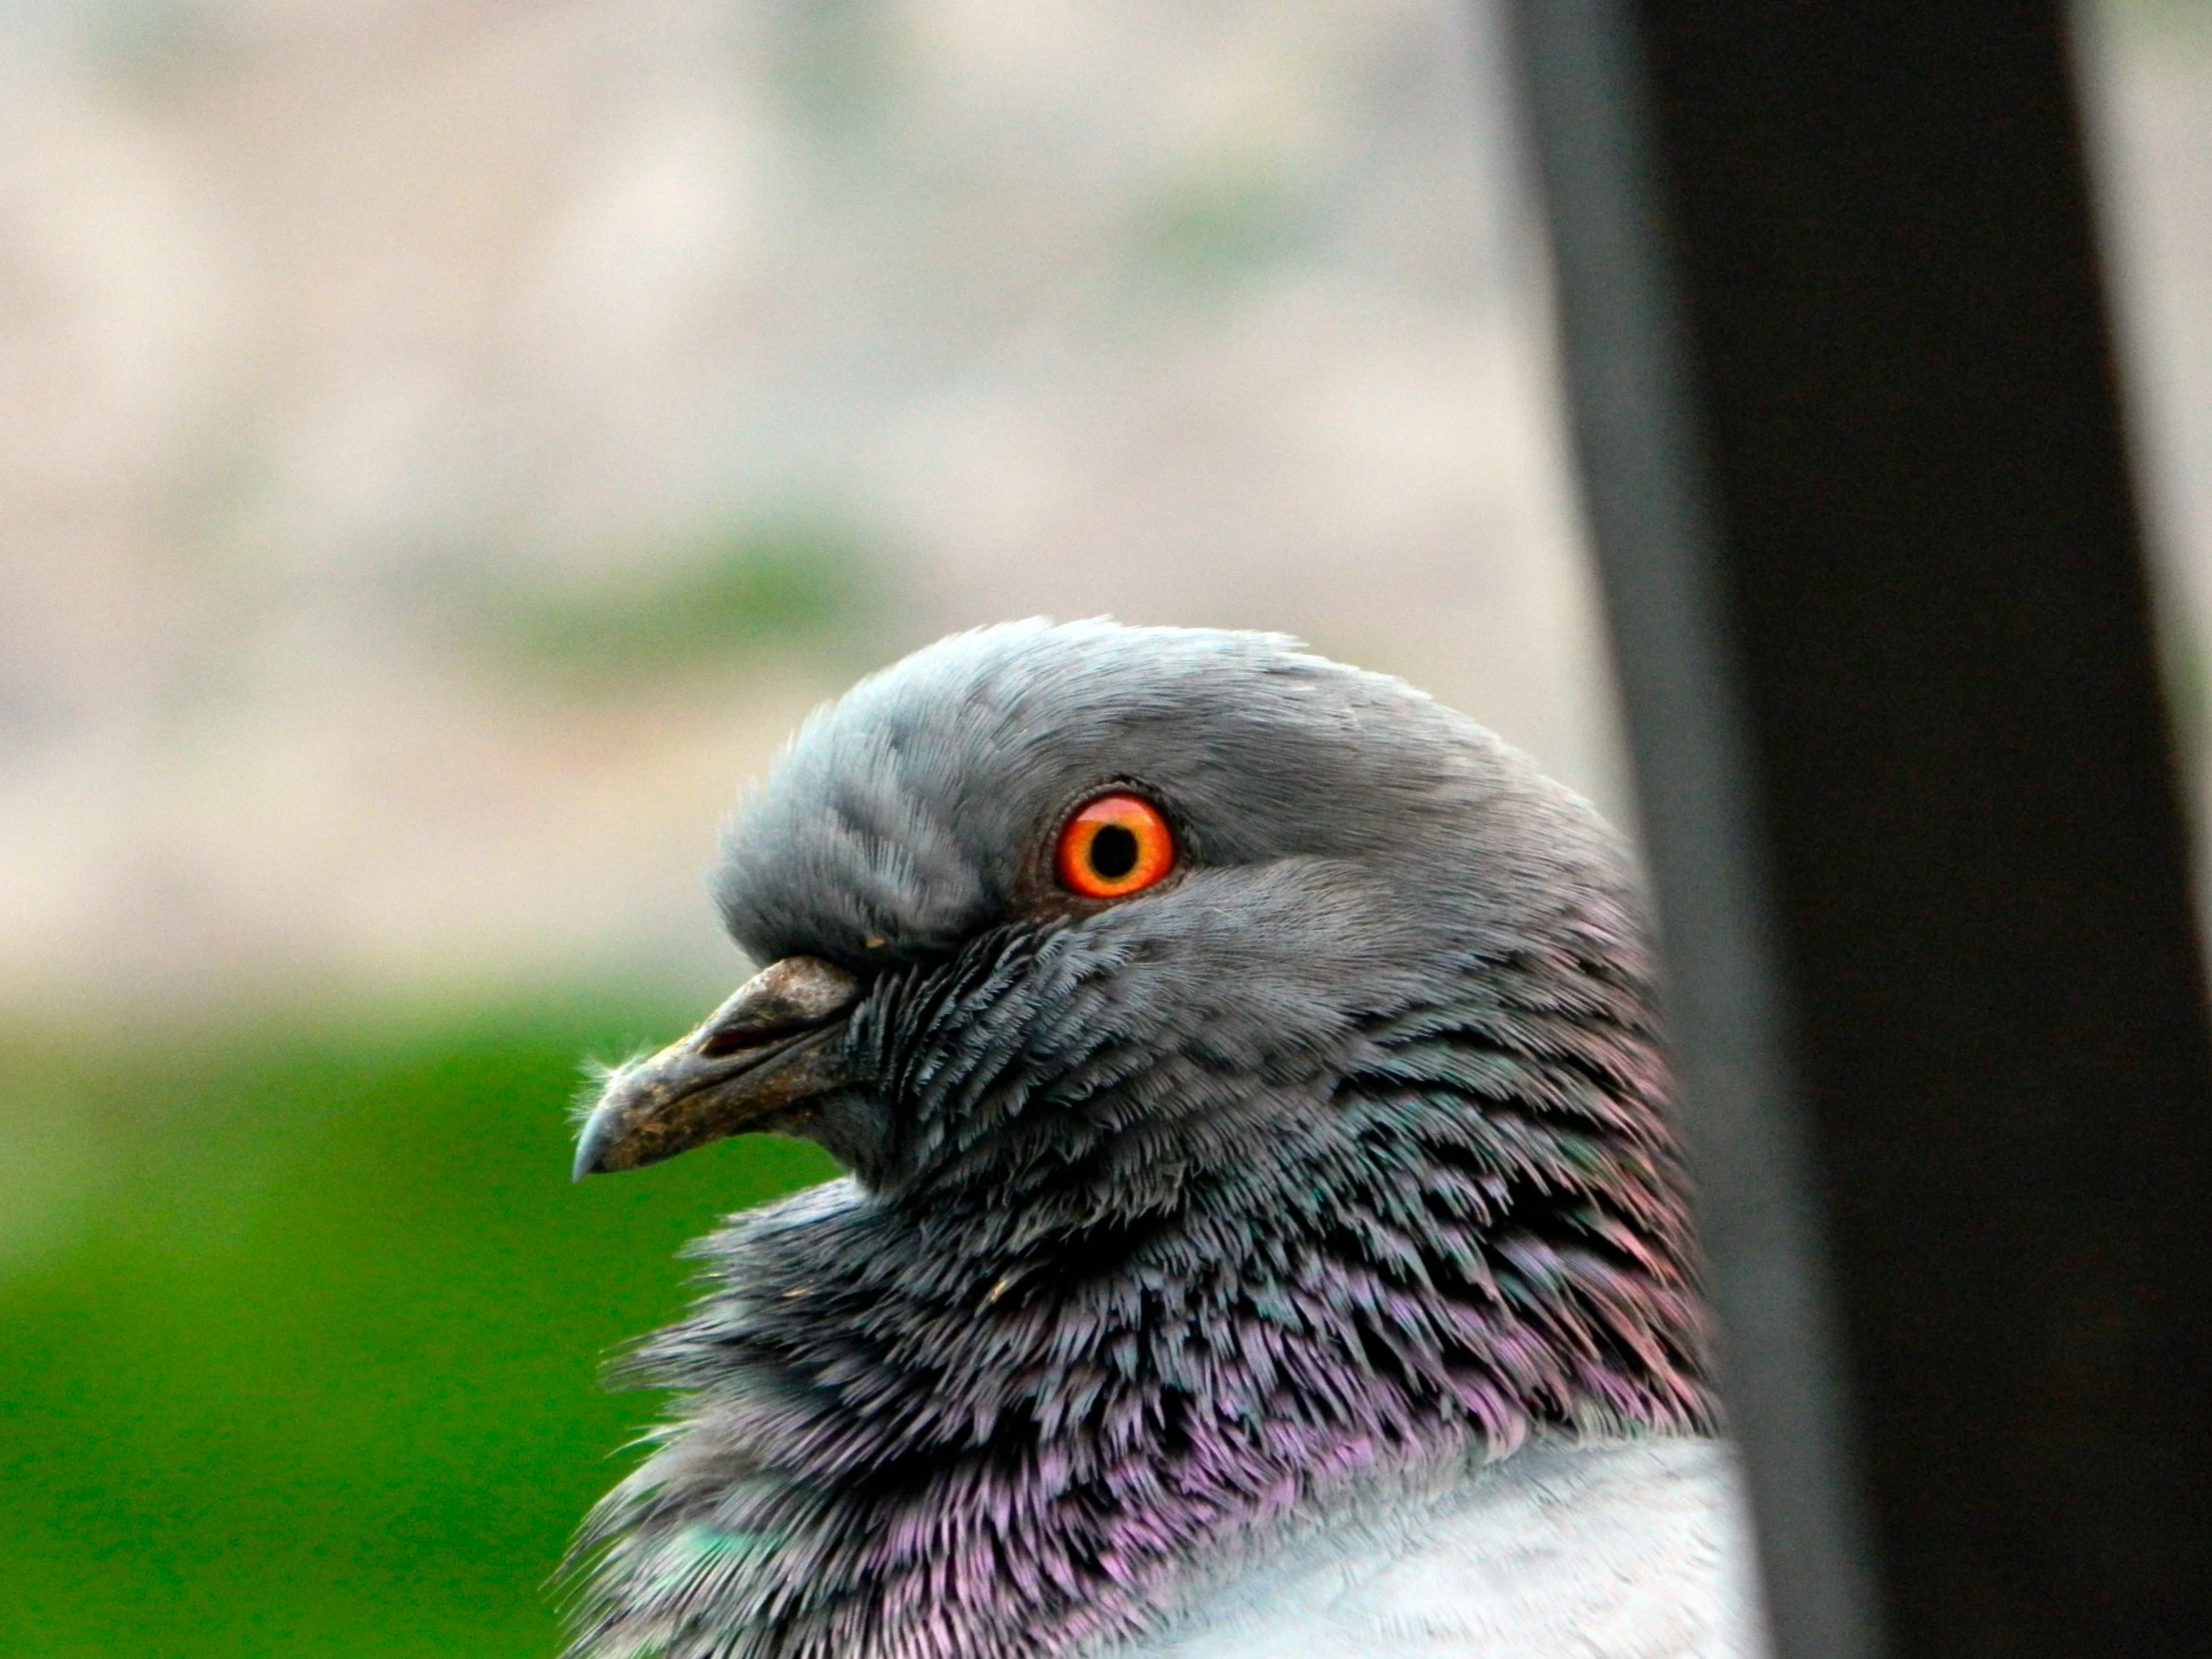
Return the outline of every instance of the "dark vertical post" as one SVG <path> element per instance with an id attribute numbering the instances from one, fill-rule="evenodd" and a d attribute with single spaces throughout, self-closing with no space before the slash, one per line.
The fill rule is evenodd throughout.
<path id="1" fill-rule="evenodd" d="M 2166 1655 L 2212 1651 L 2212 1049 L 2087 196 L 2062 9 L 2020 0 L 1885 0 L 1826 6 L 1755 0 L 1517 0 L 1529 108 L 1550 209 L 1567 370 L 1659 895 L 1732 1410 L 1748 1452 L 1778 1643 L 1785 1657 Z"/>

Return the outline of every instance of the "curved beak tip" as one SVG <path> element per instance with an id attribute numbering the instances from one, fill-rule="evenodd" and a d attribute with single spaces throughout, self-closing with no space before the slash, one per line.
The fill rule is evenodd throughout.
<path id="1" fill-rule="evenodd" d="M 610 1115 L 602 1109 L 595 1109 L 587 1119 L 580 1133 L 571 1172 L 572 1182 L 581 1182 L 588 1176 L 601 1171 L 600 1157 L 611 1131 Z"/>
<path id="2" fill-rule="evenodd" d="M 611 1143 L 620 1137 L 624 1116 L 620 1102 L 603 1098 L 586 1117 L 579 1131 L 571 1173 L 573 1182 L 580 1182 L 588 1176 L 608 1170 L 606 1158 Z"/>

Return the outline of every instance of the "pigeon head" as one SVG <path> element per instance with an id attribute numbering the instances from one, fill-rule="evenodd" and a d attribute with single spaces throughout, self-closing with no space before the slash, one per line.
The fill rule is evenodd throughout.
<path id="1" fill-rule="evenodd" d="M 1702 1330 L 1635 887 L 1614 838 L 1589 809 L 1483 730 L 1397 681 L 1323 661 L 1274 636 L 1090 624 L 986 628 L 919 651 L 816 715 L 729 825 L 713 889 L 732 937 L 766 968 L 687 1038 L 614 1074 L 582 1134 L 577 1173 L 632 1168 L 726 1134 L 768 1129 L 820 1139 L 850 1177 L 746 1217 L 705 1243 L 710 1289 L 692 1318 L 644 1345 L 637 1370 L 684 1400 L 660 1447 L 594 1516 L 581 1652 L 698 1655 L 1054 1655 L 1145 1626 L 1198 1560 L 1395 1471 L 1505 1452 L 1531 1432 L 1693 1431 L 1710 1424 Z"/>
<path id="2" fill-rule="evenodd" d="M 600 1118 L 579 1172 L 664 1157 L 705 1134 L 770 1128 L 820 1137 L 872 1189 L 1056 1175 L 1065 1187 L 1081 1159 L 1108 1204 L 1116 1186 L 1165 1191 L 1196 1161 L 1241 1156 L 1236 1127 L 1266 1135 L 1270 1116 L 1298 1111 L 1298 1085 L 1332 1084 L 1379 1020 L 1447 995 L 1472 963 L 1509 954 L 1597 894 L 1626 901 L 1615 849 L 1588 810 L 1469 723 L 1397 682 L 1319 660 L 1272 636 L 1090 624 L 1006 626 L 955 637 L 910 657 L 818 714 L 729 825 L 714 886 L 729 933 L 756 960 L 779 965 L 694 1034 L 740 1083 L 701 1071 L 678 1080 L 730 1098 L 725 1116 L 693 1111 L 682 1133 L 621 1139 L 618 1112 Z M 1071 819 L 1090 803 L 1120 797 L 1152 807 L 1165 830 L 1167 861 L 1158 878 L 1122 896 L 1095 896 L 1070 883 L 1057 855 Z M 807 1044 L 798 1085 L 775 1042 L 831 1023 Z M 790 1002 L 800 978 L 815 1000 Z"/>

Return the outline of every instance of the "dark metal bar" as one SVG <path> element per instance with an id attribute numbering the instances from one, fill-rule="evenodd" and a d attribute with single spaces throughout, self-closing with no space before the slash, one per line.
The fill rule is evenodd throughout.
<path id="1" fill-rule="evenodd" d="M 1899 1655 L 2171 1655 L 2212 1649 L 2212 1050 L 2102 299 L 2061 9 L 2011 0 L 1891 0 L 1851 6 L 1774 5 L 1771 0 L 1519 0 L 1521 54 L 1551 219 L 1567 369 L 1669 954 L 1673 1008 L 1724 1338 L 1725 1384 L 1750 1465 L 1779 1650 L 1790 1659 Z"/>

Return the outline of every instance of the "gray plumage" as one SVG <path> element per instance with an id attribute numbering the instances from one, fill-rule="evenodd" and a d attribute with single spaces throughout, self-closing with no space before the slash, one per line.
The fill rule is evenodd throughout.
<path id="1" fill-rule="evenodd" d="M 1192 1659 L 1298 1653 L 1725 1655 L 1753 1650 L 1732 1481 L 1715 1422 L 1636 888 L 1613 837 L 1588 809 L 1478 727 L 1395 681 L 1321 661 L 1274 637 L 1091 624 L 989 628 L 918 652 L 816 716 L 730 825 L 714 889 L 732 936 L 770 969 L 688 1039 L 614 1077 L 585 1131 L 578 1170 L 626 1168 L 722 1133 L 770 1127 L 821 1139 L 851 1176 L 733 1222 L 703 1245 L 708 1289 L 693 1315 L 640 1348 L 636 1375 L 680 1395 L 653 1455 L 596 1511 L 585 1538 L 578 1653 L 700 1659 L 1037 1659 L 1108 1652 Z M 1086 898 L 1055 877 L 1054 841 L 1076 808 L 1110 790 L 1151 802 L 1173 828 L 1174 872 L 1125 898 Z M 1373 1588 L 1409 1576 L 1445 1584 L 1418 1618 Z"/>

